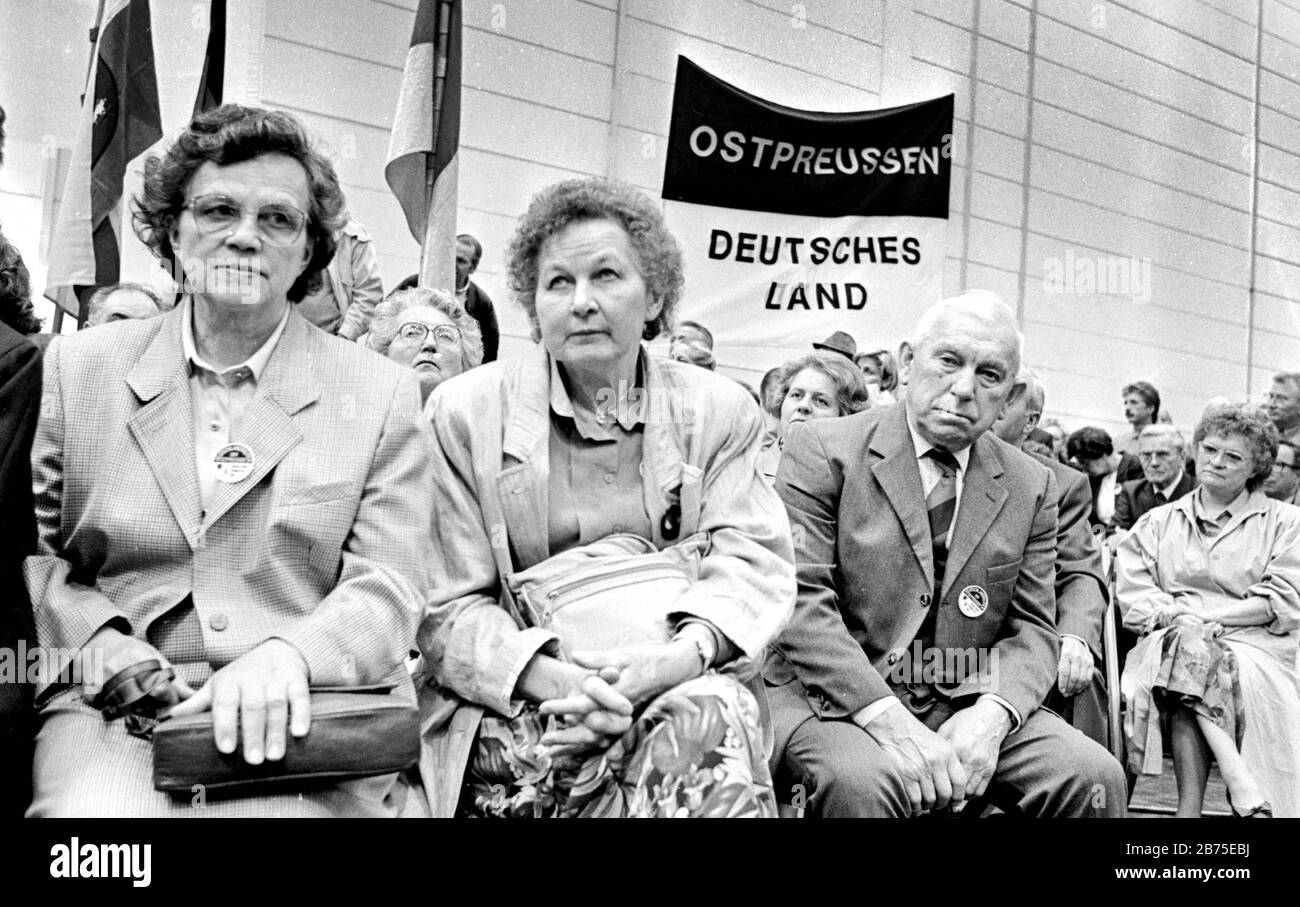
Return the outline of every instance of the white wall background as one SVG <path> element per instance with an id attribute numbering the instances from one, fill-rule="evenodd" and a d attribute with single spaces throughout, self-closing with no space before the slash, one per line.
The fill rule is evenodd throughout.
<path id="1" fill-rule="evenodd" d="M 1300 0 L 804 0 L 465 0 L 460 229 L 478 235 L 486 251 L 477 279 L 497 301 L 506 355 L 527 343 L 527 325 L 504 291 L 501 259 L 515 220 L 533 193 L 556 179 L 583 173 L 618 175 L 658 195 L 677 53 L 683 53 L 742 88 L 795 107 L 854 110 L 955 91 L 957 115 L 946 290 L 978 285 L 1000 292 L 1021 311 L 1029 361 L 1047 381 L 1049 410 L 1071 427 L 1092 423 L 1122 431 L 1121 386 L 1142 378 L 1158 385 L 1178 425 L 1190 425 L 1209 396 L 1259 396 L 1273 371 L 1300 368 L 1300 245 Z M 415 270 L 419 252 L 382 177 L 387 138 L 417 0 L 242 0 L 241 22 L 265 23 L 233 48 L 262 67 L 244 73 L 243 97 L 297 112 L 333 152 L 354 213 L 374 234 L 388 285 Z M 0 1 L 0 101 L 11 114 L 7 164 L 0 172 L 0 219 L 19 226 L 21 247 L 39 260 L 42 135 L 71 144 L 92 0 Z M 1110 292 L 1048 292 L 1043 277 L 1068 258 L 1075 262 L 1122 257 L 1149 269 L 1149 294 L 1114 286 Z M 859 344 L 893 345 L 900 338 L 858 336 Z"/>

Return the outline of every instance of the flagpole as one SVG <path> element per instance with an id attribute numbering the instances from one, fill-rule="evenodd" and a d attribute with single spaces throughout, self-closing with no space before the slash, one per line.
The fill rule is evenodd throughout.
<path id="1" fill-rule="evenodd" d="M 89 33 L 89 41 L 91 45 L 91 52 L 88 56 L 87 69 L 80 101 L 84 105 L 86 96 L 90 89 L 92 76 L 95 70 L 96 52 L 100 28 L 102 27 L 103 15 L 107 0 L 98 0 L 95 23 Z M 51 331 L 54 335 L 62 333 L 62 328 L 65 312 L 63 306 L 56 302 Z M 75 296 L 75 289 L 68 290 Z"/>
<path id="2" fill-rule="evenodd" d="M 438 26 L 435 50 L 433 127 L 432 132 L 436 142 L 440 127 L 447 66 L 447 55 L 449 47 L 451 5 L 442 0 L 438 0 Z M 435 155 L 429 155 L 425 161 L 425 179 L 424 210 L 428 212 L 433 201 L 437 174 L 435 170 Z M 431 232 L 426 225 L 426 233 L 421 249 L 419 286 L 426 287 L 433 285 L 428 263 L 430 242 L 432 238 Z"/>

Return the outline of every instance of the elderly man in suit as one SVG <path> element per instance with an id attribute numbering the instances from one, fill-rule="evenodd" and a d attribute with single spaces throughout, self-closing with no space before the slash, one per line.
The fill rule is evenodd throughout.
<path id="1" fill-rule="evenodd" d="M 1185 471 L 1186 447 L 1181 434 L 1171 426 L 1158 423 L 1142 428 L 1138 439 L 1139 451 L 1138 455 L 1144 474 L 1143 478 L 1124 482 L 1116 496 L 1114 519 L 1115 525 L 1122 530 L 1130 530 L 1140 517 L 1149 510 L 1182 497 L 1194 488 L 1194 481 Z"/>
<path id="2" fill-rule="evenodd" d="M 343 199 L 331 165 L 310 147 L 303 125 L 285 113 L 228 105 L 200 114 L 164 157 L 149 160 L 138 229 L 159 257 L 184 269 L 185 297 L 173 311 L 154 319 L 119 321 L 55 341 L 46 353 L 41 417 L 31 454 L 40 550 L 24 564 L 40 643 L 101 667 L 42 678 L 31 816 L 195 815 L 196 811 L 153 790 L 150 721 L 169 705 L 173 716 L 211 712 L 215 749 L 253 765 L 279 760 L 312 724 L 310 686 L 392 685 L 414 705 L 414 691 L 404 666 L 421 612 L 431 550 L 432 443 L 414 373 L 355 345 L 317 330 L 293 306 L 319 281 L 331 255 Z M 208 801 L 202 815 L 398 815 L 410 801 L 404 777 L 391 774 L 271 796 Z M 141 698 L 121 701 L 127 717 L 114 721 L 111 680 L 156 665 L 163 669 Z"/>
<path id="3" fill-rule="evenodd" d="M 1108 747 L 1107 697 L 1104 676 L 1097 666 L 1101 661 L 1102 628 L 1107 602 L 1107 590 L 1100 550 L 1087 520 L 1091 509 L 1091 493 L 1087 476 L 1051 457 L 1029 454 L 1053 472 L 1058 492 L 1058 526 L 1055 568 L 1056 622 L 1061 645 L 1056 681 L 1045 704 L 1099 744 Z M 1022 450 L 1041 417 L 1045 402 L 1045 388 L 1030 369 L 1022 369 L 1017 385 L 1024 384 L 1024 392 L 1015 394 L 991 430 L 1001 439 Z"/>
<path id="4" fill-rule="evenodd" d="M 956 806 L 985 797 L 1005 809 L 1031 815 L 1123 815 L 1126 797 L 1123 771 L 1109 753 L 1040 705 L 1057 675 L 1059 646 L 1053 592 L 1058 492 L 1050 469 L 987 433 L 1015 388 L 1022 342 L 1010 309 L 993 294 L 973 292 L 938 303 L 918 323 L 905 396 L 897 406 L 805 424 L 790 435 L 776 482 L 791 518 L 799 585 L 795 616 L 773 647 L 764 670 L 776 736 L 775 765 L 812 815 L 905 816 Z"/>

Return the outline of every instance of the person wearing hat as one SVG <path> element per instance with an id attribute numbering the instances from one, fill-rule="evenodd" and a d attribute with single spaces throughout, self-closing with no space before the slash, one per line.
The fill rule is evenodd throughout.
<path id="1" fill-rule="evenodd" d="M 848 332 L 836 330 L 823 341 L 812 343 L 814 349 L 838 353 L 853 361 L 857 353 L 857 346 L 853 337 Z"/>

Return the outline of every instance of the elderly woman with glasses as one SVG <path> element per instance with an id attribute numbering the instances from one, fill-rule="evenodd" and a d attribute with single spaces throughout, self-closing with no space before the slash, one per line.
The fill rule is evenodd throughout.
<path id="1" fill-rule="evenodd" d="M 369 348 L 416 372 L 424 400 L 442 382 L 480 364 L 483 357 L 483 344 L 478 323 L 464 311 L 454 296 L 445 290 L 425 288 L 396 290 L 376 307 L 367 341 Z"/>
<path id="2" fill-rule="evenodd" d="M 437 816 L 771 816 L 775 808 L 759 703 L 741 681 L 794 608 L 795 579 L 787 516 L 774 490 L 757 471 L 763 423 L 741 385 L 702 368 L 651 356 L 644 344 L 669 329 L 682 286 L 681 253 L 655 204 L 629 185 L 585 178 L 557 184 L 538 194 L 519 223 L 508 254 L 511 289 L 531 319 L 539 345 L 520 360 L 491 362 L 434 391 L 426 406 L 437 439 L 434 579 L 418 642 L 432 675 L 422 693 L 426 747 L 420 771 Z M 635 541 L 657 571 L 609 576 L 625 591 L 589 606 L 597 632 L 644 608 L 654 632 L 570 634 L 550 611 L 571 606 L 559 586 L 532 598 L 515 589 L 519 577 L 562 560 L 576 565 L 557 580 L 570 586 L 591 561 L 618 570 L 601 551 L 624 551 Z M 679 585 L 650 602 L 639 594 L 667 559 L 683 565 Z"/>
<path id="3" fill-rule="evenodd" d="M 45 356 L 44 395 L 32 459 L 40 551 L 25 564 L 39 642 L 57 652 L 80 652 L 86 669 L 41 677 L 32 808 L 34 816 L 361 816 L 397 815 L 409 802 L 405 777 L 392 773 L 262 796 L 205 797 L 202 810 L 153 789 L 151 729 L 159 718 L 210 713 L 215 750 L 255 767 L 279 761 L 313 723 L 309 687 L 386 684 L 413 704 L 414 694 L 404 662 L 413 641 L 432 553 L 425 531 L 431 517 L 432 445 L 412 371 L 314 328 L 294 307 L 318 283 L 333 254 L 344 202 L 332 164 L 310 146 L 302 123 L 282 112 L 228 105 L 200 114 L 162 156 L 149 159 L 136 209 L 137 232 L 182 283 L 183 299 L 172 311 L 152 319 L 119 321 L 54 341 Z"/>
<path id="4" fill-rule="evenodd" d="M 1266 497 L 1261 487 L 1276 458 L 1278 435 L 1270 419 L 1243 406 L 1224 405 L 1209 409 L 1195 431 L 1198 489 L 1144 514 L 1120 544 L 1117 554 L 1117 598 L 1126 626 L 1143 636 L 1127 658 L 1122 682 L 1131 771 L 1160 775 L 1166 739 L 1172 754 L 1178 793 L 1178 816 L 1200 816 L 1211 759 L 1218 762 L 1233 809 L 1241 816 L 1300 816 L 1300 696 L 1297 685 L 1297 640 L 1300 636 L 1300 509 Z"/>

